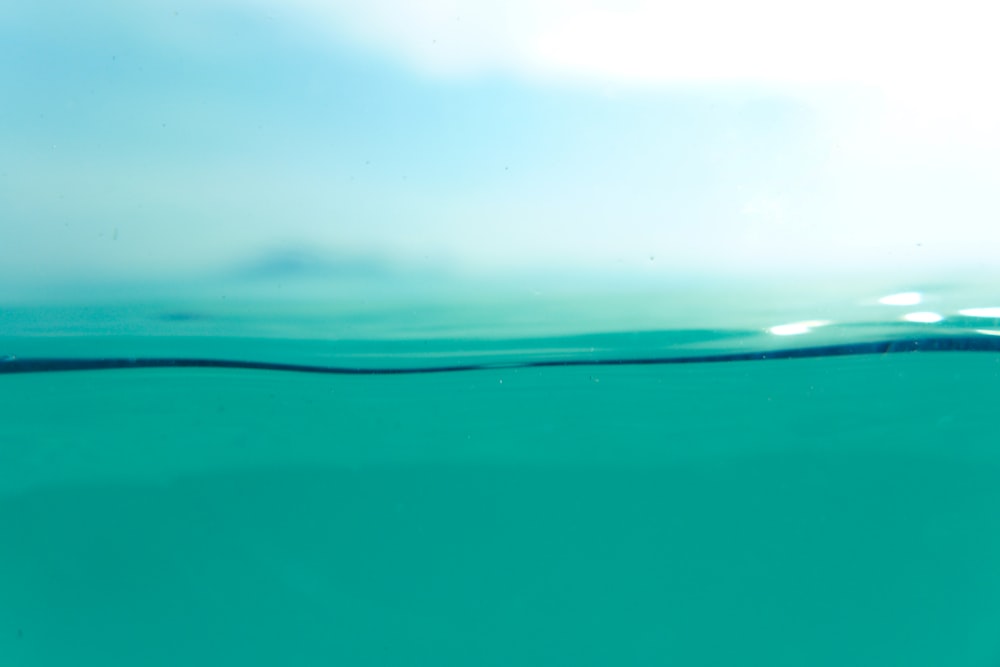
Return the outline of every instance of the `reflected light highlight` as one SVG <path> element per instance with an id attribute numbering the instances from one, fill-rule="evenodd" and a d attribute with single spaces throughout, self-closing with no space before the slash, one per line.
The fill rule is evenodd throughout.
<path id="1" fill-rule="evenodd" d="M 909 322 L 922 323 L 936 323 L 941 321 L 945 318 L 938 313 L 930 312 L 912 312 L 914 313 L 909 313 L 903 316 L 902 319 Z"/>
<path id="2" fill-rule="evenodd" d="M 985 308 L 975 308 L 960 310 L 959 314 L 970 317 L 991 318 L 1000 318 L 1000 307 L 989 307 Z"/>
<path id="3" fill-rule="evenodd" d="M 799 335 L 809 333 L 812 329 L 830 324 L 832 322 L 820 320 L 812 320 L 773 326 L 766 330 L 771 334 L 780 336 Z"/>

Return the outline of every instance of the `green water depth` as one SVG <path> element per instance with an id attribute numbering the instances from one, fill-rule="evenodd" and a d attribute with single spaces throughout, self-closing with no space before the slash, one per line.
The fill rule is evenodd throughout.
<path id="1" fill-rule="evenodd" d="M 374 665 L 841 664 L 988 665 L 1000 658 L 1000 454 L 994 426 L 1000 355 L 937 353 L 664 367 L 513 369 L 427 376 L 341 377 L 208 369 L 83 372 L 0 377 L 0 652 L 16 665 L 332 664 Z"/>

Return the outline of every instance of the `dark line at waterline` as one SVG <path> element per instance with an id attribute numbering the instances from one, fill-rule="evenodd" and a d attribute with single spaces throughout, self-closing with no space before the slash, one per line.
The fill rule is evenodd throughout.
<path id="1" fill-rule="evenodd" d="M 32 358 L 0 357 L 0 375 L 52 372 L 135 369 L 210 368 L 256 370 L 345 375 L 394 375 L 440 373 L 528 368 L 645 365 L 667 365 L 757 361 L 928 352 L 1000 352 L 1000 337 L 980 336 L 953 336 L 943 337 L 893 340 L 762 351 L 690 356 L 673 356 L 634 358 L 538 360 L 518 362 L 457 364 L 414 367 L 373 368 L 330 366 L 217 359 L 177 358 Z"/>

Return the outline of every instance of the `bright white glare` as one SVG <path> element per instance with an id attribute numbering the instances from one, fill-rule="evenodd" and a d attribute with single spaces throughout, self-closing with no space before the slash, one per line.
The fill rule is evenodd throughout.
<path id="1" fill-rule="evenodd" d="M 830 324 L 830 321 L 816 320 L 805 321 L 774 326 L 768 329 L 769 333 L 780 336 L 798 335 L 810 333 L 813 328 L 824 326 Z"/>
<path id="2" fill-rule="evenodd" d="M 936 323 L 941 321 L 944 319 L 942 315 L 932 312 L 914 312 L 904 315 L 902 319 L 910 322 L 923 323 Z"/>
<path id="3" fill-rule="evenodd" d="M 1000 318 L 1000 307 L 988 307 L 984 308 L 975 308 L 960 310 L 959 314 L 970 317 L 989 318 Z"/>
<path id="4" fill-rule="evenodd" d="M 969 113 L 966 96 L 971 96 L 981 128 L 988 128 L 996 100 L 992 62 L 1000 61 L 1000 43 L 994 37 L 994 3 L 987 0 L 955 0 L 945 9 L 935 3 L 914 3 L 901 0 L 851 0 L 822 4 L 783 0 L 704 0 L 697 2 L 574 0 L 374 0 L 358 1 L 300 0 L 257 0 L 267 11 L 300 11 L 314 25 L 387 52 L 426 73 L 445 77 L 510 72 L 534 78 L 562 78 L 638 84 L 657 84 L 696 81 L 778 83 L 855 83 L 880 85 L 909 115 L 932 120 L 943 111 Z"/>
<path id="5" fill-rule="evenodd" d="M 598 88 L 751 84 L 816 102 L 817 87 L 846 84 L 879 91 L 881 121 L 875 131 L 879 141 L 915 139 L 932 144 L 945 139 L 974 147 L 1000 143 L 1000 87 L 990 62 L 1000 62 L 1000 40 L 995 39 L 994 3 L 987 0 L 955 0 L 947 6 L 891 0 L 851 0 L 822 4 L 786 0 L 671 2 L 652 0 L 421 0 L 253 0 L 269 13 L 286 13 L 339 41 L 343 39 L 389 57 L 426 76 L 449 79 L 501 75 L 531 81 L 581 84 Z M 218 0 L 241 6 L 248 0 Z"/>
<path id="6" fill-rule="evenodd" d="M 1000 330 L 978 329 L 977 328 L 976 332 L 981 334 L 995 336 L 1000 336 Z"/>
<path id="7" fill-rule="evenodd" d="M 992 3 L 985 0 L 955 0 L 945 12 L 939 6 L 892 0 L 846 0 L 826 5 L 785 0 L 708 0 L 692 3 L 637 0 L 613 4 L 604 0 L 424 0 L 418 3 L 395 0 L 339 1 L 319 0 L 257 1 L 271 10 L 278 7 L 304 9 L 329 27 L 396 53 L 425 71 L 442 74 L 509 69 L 540 73 L 641 82 L 685 81 L 710 79 L 797 82 L 893 82 L 913 89 L 925 84 L 928 76 L 946 81 L 973 75 L 990 73 L 997 42 L 993 37 Z"/>
<path id="8" fill-rule="evenodd" d="M 888 295 L 879 299 L 879 303 L 886 305 L 903 306 L 910 306 L 919 304 L 922 300 L 922 295 L 918 292 L 905 292 L 896 294 Z"/>

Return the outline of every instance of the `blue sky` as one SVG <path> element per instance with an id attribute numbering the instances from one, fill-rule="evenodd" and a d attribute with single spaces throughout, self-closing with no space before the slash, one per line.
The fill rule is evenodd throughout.
<path id="1" fill-rule="evenodd" d="M 22 3 L 0 17 L 0 274 L 8 285 L 80 277 L 166 277 L 207 271 L 280 249 L 301 248 L 334 255 L 371 256 L 411 266 L 446 266 L 458 272 L 504 275 L 521 271 L 632 271 L 647 276 L 865 270 L 988 265 L 997 246 L 997 184 L 994 84 L 971 66 L 985 58 L 977 20 L 966 12 L 950 23 L 932 15 L 887 39 L 876 20 L 892 20 L 891 3 L 857 34 L 826 38 L 833 15 L 815 19 L 774 1 L 725 21 L 737 4 L 664 15 L 662 3 L 290 2 L 201 2 Z M 964 48 L 924 56 L 932 27 Z M 849 8 L 835 28 L 853 31 Z"/>

